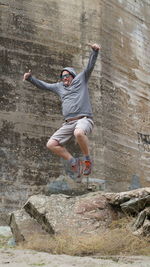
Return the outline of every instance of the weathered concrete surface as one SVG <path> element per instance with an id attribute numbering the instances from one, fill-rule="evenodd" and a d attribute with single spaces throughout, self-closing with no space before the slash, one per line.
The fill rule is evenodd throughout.
<path id="1" fill-rule="evenodd" d="M 149 67 L 150 63 L 149 52 L 150 34 L 149 30 L 150 18 L 150 0 L 139 1 L 129 0 L 112 0 L 108 1 L 100 0 L 75 0 L 69 1 L 56 0 L 18 1 L 0 0 L 0 129 L 0 190 L 1 212 L 10 211 L 22 206 L 29 196 L 43 190 L 43 186 L 65 173 L 65 163 L 46 150 L 45 144 L 50 135 L 57 129 L 62 122 L 61 109 L 59 99 L 53 94 L 39 90 L 26 82 L 22 82 L 23 73 L 30 68 L 35 76 L 49 82 L 54 82 L 58 80 L 60 70 L 67 65 L 75 67 L 77 72 L 81 71 L 87 62 L 89 51 L 88 42 L 96 42 L 102 44 L 102 53 L 97 62 L 90 83 L 90 90 L 95 122 L 95 128 L 91 140 L 91 152 L 94 162 L 94 170 L 90 178 L 104 179 L 106 191 L 124 191 L 135 188 L 149 186 L 150 178 L 149 152 L 142 150 L 142 142 L 139 147 L 137 132 L 149 135 L 150 117 L 150 89 Z M 68 147 L 77 156 L 79 151 L 72 141 Z M 144 145 L 148 150 L 148 144 Z"/>

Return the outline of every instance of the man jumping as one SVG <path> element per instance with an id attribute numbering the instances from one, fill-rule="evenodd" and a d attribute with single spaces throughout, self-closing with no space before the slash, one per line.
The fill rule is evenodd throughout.
<path id="1" fill-rule="evenodd" d="M 64 117 L 65 121 L 61 127 L 51 136 L 47 143 L 47 148 L 54 153 L 68 161 L 69 165 L 79 178 L 81 175 L 81 163 L 79 158 L 74 158 L 70 153 L 64 146 L 70 139 L 74 136 L 80 148 L 83 155 L 83 159 L 82 163 L 84 164 L 83 173 L 85 175 L 89 175 L 91 172 L 92 164 L 90 156 L 89 145 L 89 141 L 87 136 L 92 130 L 94 125 L 93 120 L 93 115 L 89 96 L 88 87 L 88 81 L 95 64 L 100 48 L 98 44 L 91 44 L 92 51 L 88 63 L 85 69 L 77 75 L 74 69 L 70 67 L 66 67 L 62 69 L 60 76 L 62 81 L 50 84 L 43 81 L 39 80 L 32 76 L 31 71 L 24 74 L 23 80 L 27 80 L 37 87 L 41 89 L 46 89 L 58 94 L 61 100 L 62 104 L 62 113 Z"/>

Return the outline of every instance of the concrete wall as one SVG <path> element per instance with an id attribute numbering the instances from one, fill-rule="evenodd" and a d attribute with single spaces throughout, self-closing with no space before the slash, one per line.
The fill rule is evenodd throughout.
<path id="1" fill-rule="evenodd" d="M 149 186 L 150 182 L 150 152 L 143 150 L 142 143 L 139 150 L 137 132 L 150 135 L 150 78 L 149 74 L 150 60 L 150 33 L 149 29 L 150 21 L 150 0 L 69 0 L 35 0 L 0 0 L 0 144 L 0 189 L 1 211 L 14 209 L 21 205 L 32 194 L 40 191 L 45 185 L 65 172 L 64 167 L 64 162 L 47 150 L 45 146 L 48 138 L 61 124 L 63 120 L 61 113 L 61 105 L 58 97 L 52 93 L 40 90 L 26 82 L 22 82 L 23 73 L 30 68 L 35 76 L 48 82 L 54 82 L 58 80 L 60 71 L 64 66 L 74 66 L 78 72 L 82 70 L 87 62 L 90 51 L 88 42 L 96 42 L 102 44 L 102 52 L 98 59 L 89 84 L 92 104 L 94 113 L 95 127 L 91 140 L 91 151 L 94 162 L 94 170 L 91 177 L 105 180 L 105 190 L 122 191 L 137 187 Z M 78 147 L 72 142 L 67 146 L 76 156 L 79 152 Z"/>

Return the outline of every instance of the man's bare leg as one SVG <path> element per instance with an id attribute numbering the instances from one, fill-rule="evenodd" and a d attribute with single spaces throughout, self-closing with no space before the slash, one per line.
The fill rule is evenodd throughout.
<path id="1" fill-rule="evenodd" d="M 47 148 L 51 150 L 52 152 L 68 161 L 69 164 L 74 172 L 76 173 L 77 177 L 80 177 L 81 176 L 80 169 L 80 163 L 79 159 L 75 159 L 68 151 L 65 147 L 61 146 L 57 140 L 50 139 L 47 144 Z"/>
<path id="2" fill-rule="evenodd" d="M 74 135 L 76 139 L 78 144 L 79 144 L 81 150 L 84 156 L 89 156 L 89 142 L 88 137 L 87 137 L 82 129 L 77 129 L 74 131 Z"/>
<path id="3" fill-rule="evenodd" d="M 61 146 L 57 140 L 52 140 L 54 139 L 50 140 L 47 142 L 47 148 L 57 155 L 65 159 L 65 160 L 69 160 L 74 157 L 72 157 L 72 156 L 65 147 Z"/>
<path id="4" fill-rule="evenodd" d="M 74 135 L 77 141 L 84 156 L 84 164 L 85 166 L 83 172 L 84 175 L 89 175 L 91 173 L 92 163 L 90 158 L 89 143 L 88 137 L 87 137 L 82 129 L 77 129 L 74 131 Z"/>

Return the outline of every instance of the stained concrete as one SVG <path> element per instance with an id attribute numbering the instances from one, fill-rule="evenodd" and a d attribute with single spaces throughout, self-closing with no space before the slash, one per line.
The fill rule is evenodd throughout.
<path id="1" fill-rule="evenodd" d="M 79 73 L 86 65 L 90 51 L 88 42 L 96 42 L 102 46 L 102 51 L 98 59 L 89 84 L 91 99 L 94 115 L 95 127 L 91 139 L 91 153 L 94 163 L 94 169 L 90 178 L 105 180 L 104 190 L 109 191 L 125 191 L 131 188 L 149 186 L 150 180 L 150 172 L 148 144 L 144 147 L 141 139 L 139 146 L 137 132 L 144 134 L 149 134 L 150 119 L 150 89 L 149 67 L 150 63 L 149 54 L 150 34 L 149 30 L 150 18 L 150 1 L 118 0 L 81 0 L 75 0 L 69 1 L 63 0 L 39 0 L 35 1 L 1 0 L 0 5 L 0 130 L 0 199 L 1 203 L 0 212 L 11 211 L 22 206 L 29 196 L 42 191 L 43 187 L 60 176 L 65 174 L 65 163 L 56 156 L 52 155 L 45 147 L 47 140 L 63 121 L 59 97 L 51 93 L 37 89 L 30 84 L 22 81 L 24 72 L 30 69 L 37 78 L 50 82 L 58 81 L 60 70 L 65 66 L 74 66 Z M 69 150 L 76 156 L 81 154 L 72 140 L 68 146 Z M 138 177 L 138 183 L 135 184 L 133 177 Z"/>

